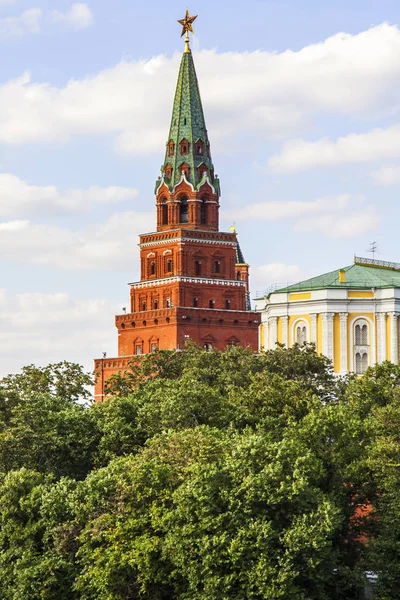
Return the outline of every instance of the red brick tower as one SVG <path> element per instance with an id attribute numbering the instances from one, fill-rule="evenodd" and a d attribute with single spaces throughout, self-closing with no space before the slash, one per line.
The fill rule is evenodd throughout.
<path id="1" fill-rule="evenodd" d="M 116 317 L 118 332 L 118 358 L 105 358 L 94 361 L 97 380 L 95 395 L 97 401 L 104 398 L 104 383 L 110 375 L 124 369 L 132 357 L 162 349 L 182 349 L 189 339 L 208 349 L 215 348 L 223 350 L 229 345 L 237 344 L 258 350 L 258 330 L 260 315 L 249 310 L 248 266 L 245 262 L 234 230 L 227 232 L 219 231 L 219 208 L 220 186 L 212 162 L 210 148 L 193 60 L 187 35 L 177 84 L 170 130 L 162 172 L 156 184 L 157 232 L 140 235 L 141 276 L 139 282 L 130 283 L 130 312 Z"/>

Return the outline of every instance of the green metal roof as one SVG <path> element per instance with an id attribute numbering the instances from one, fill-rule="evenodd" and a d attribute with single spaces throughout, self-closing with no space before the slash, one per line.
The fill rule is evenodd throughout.
<path id="1" fill-rule="evenodd" d="M 191 51 L 183 53 L 178 78 L 173 107 L 172 118 L 164 163 L 162 168 L 163 172 L 168 163 L 172 168 L 172 176 L 170 181 L 165 176 L 165 181 L 171 190 L 181 180 L 181 168 L 183 163 L 188 164 L 190 171 L 188 179 L 196 189 L 203 178 L 202 173 L 198 173 L 198 168 L 203 162 L 212 182 L 213 176 L 213 167 L 209 147 L 209 142 L 194 63 Z M 185 139 L 188 143 L 188 154 L 180 154 L 180 142 Z M 170 157 L 168 151 L 168 144 L 171 140 L 174 145 L 174 153 Z M 199 140 L 203 141 L 203 150 L 200 154 L 197 149 Z"/>
<path id="2" fill-rule="evenodd" d="M 291 292 L 332 288 L 356 289 L 375 288 L 383 288 L 400 287 L 400 271 L 393 268 L 388 268 L 372 264 L 354 264 L 349 266 L 327 273 L 321 275 L 277 290 L 273 293 Z M 345 280 L 342 284 L 339 280 L 339 274 L 341 270 L 345 273 Z M 368 262 L 373 263 L 373 261 Z"/>
<path id="3" fill-rule="evenodd" d="M 246 262 L 242 251 L 238 240 L 237 239 L 236 252 L 236 264 L 246 264 Z"/>

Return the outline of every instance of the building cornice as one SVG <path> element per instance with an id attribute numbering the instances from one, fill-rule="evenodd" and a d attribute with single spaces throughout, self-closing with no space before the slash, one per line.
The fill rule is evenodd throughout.
<path id="1" fill-rule="evenodd" d="M 179 276 L 172 277 L 148 281 L 134 282 L 127 284 L 135 289 L 139 289 L 151 287 L 157 287 L 161 285 L 170 285 L 174 283 L 188 283 L 196 285 L 211 285 L 235 287 L 246 287 L 246 282 L 242 280 L 235 280 L 219 279 L 195 277 Z"/>
<path id="2" fill-rule="evenodd" d="M 177 242 L 184 244 L 190 242 L 198 244 L 199 242 L 207 244 L 216 245 L 224 245 L 229 246 L 236 247 L 236 242 L 232 241 L 217 239 L 212 240 L 212 239 L 203 238 L 189 237 L 180 236 L 177 237 L 140 243 L 139 246 L 141 248 L 145 248 L 151 246 L 157 246 L 169 244 Z"/>
<path id="3" fill-rule="evenodd" d="M 284 315 L 294 316 L 314 313 L 319 314 L 329 312 L 355 314 L 359 313 L 392 312 L 396 312 L 400 311 L 400 298 L 395 298 L 347 299 L 329 299 L 325 298 L 306 301 L 291 302 L 283 301 L 279 303 L 271 304 L 266 304 L 264 308 L 258 306 L 257 310 L 261 311 L 265 320 L 274 316 L 280 317 Z"/>

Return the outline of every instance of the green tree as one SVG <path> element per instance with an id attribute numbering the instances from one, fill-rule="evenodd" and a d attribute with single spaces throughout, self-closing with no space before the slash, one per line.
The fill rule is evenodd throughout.
<path id="1" fill-rule="evenodd" d="M 206 352 L 192 343 L 184 352 L 165 352 L 148 355 L 142 360 L 132 364 L 128 370 L 114 379 L 110 387 L 116 395 L 104 403 L 94 408 L 102 434 L 99 450 L 98 465 L 104 465 L 113 457 L 136 451 L 152 436 L 169 429 L 179 430 L 204 424 L 223 429 L 234 427 L 240 429 L 247 426 L 256 426 L 273 427 L 277 436 L 289 418 L 299 418 L 314 404 L 320 405 L 322 401 L 332 401 L 342 393 L 342 384 L 334 378 L 330 362 L 316 353 L 315 348 L 307 346 L 288 349 L 282 348 L 255 356 L 251 350 L 233 346 L 224 352 L 216 351 Z"/>
<path id="2" fill-rule="evenodd" d="M 340 490 L 331 483 L 332 470 L 304 437 L 292 427 L 279 442 L 260 431 L 226 432 L 202 426 L 157 436 L 136 456 L 116 459 L 105 468 L 91 474 L 80 486 L 74 530 L 79 527 L 79 548 L 76 556 L 79 566 L 76 587 L 82 599 L 178 598 L 231 599 L 319 599 L 358 598 L 363 584 L 362 574 L 346 558 L 342 548 L 346 543 L 350 519 L 355 509 L 349 510 L 349 497 L 341 479 Z M 338 483 L 340 467 L 334 477 Z"/>
<path id="3" fill-rule="evenodd" d="M 23 467 L 37 471 L 54 474 L 58 477 L 68 475 L 78 478 L 83 478 L 92 467 L 92 454 L 97 446 L 96 425 L 87 402 L 90 392 L 87 386 L 92 383 L 92 379 L 79 365 L 63 362 L 39 369 L 31 365 L 22 369 L 22 374 L 6 376 L 0 383 L 0 473 Z"/>
<path id="4" fill-rule="evenodd" d="M 375 588 L 375 597 L 382 600 L 396 600 L 399 594 L 400 582 L 400 445 L 400 366 L 385 362 L 367 370 L 363 377 L 354 381 L 347 393 L 352 411 L 361 415 L 365 424 L 366 435 L 362 442 L 366 449 L 364 454 L 365 466 L 360 488 L 366 491 L 371 503 L 371 513 L 368 524 L 369 539 L 366 566 L 378 576 L 378 582 Z"/>
<path id="5" fill-rule="evenodd" d="M 0 597 L 4 600 L 53 600 L 57 597 L 61 600 L 74 600 L 79 596 L 73 591 L 74 573 L 73 561 L 64 558 L 54 547 L 54 535 L 69 516 L 68 504 L 59 502 L 58 486 L 68 488 L 69 492 L 73 491 L 73 483 L 63 481 L 56 485 L 52 477 L 23 468 L 3 476 L 0 485 Z M 58 533 L 57 544 L 62 542 Z"/>
<path id="6" fill-rule="evenodd" d="M 79 364 L 63 361 L 58 363 L 50 364 L 44 367 L 38 367 L 34 365 L 30 365 L 23 367 L 20 374 L 12 374 L 5 377 L 0 381 L 0 390 L 4 398 L 12 400 L 15 397 L 19 399 L 28 398 L 33 394 L 50 394 L 51 396 L 60 397 L 73 402 L 89 400 L 93 396 L 90 388 L 94 382 L 93 378 L 89 373 L 85 373 Z"/>
<path id="7" fill-rule="evenodd" d="M 206 599 L 360 600 L 367 568 L 380 569 L 383 599 L 394 598 L 397 571 L 385 584 L 384 548 L 391 548 L 394 563 L 396 559 L 396 518 L 385 520 L 386 507 L 396 507 L 397 415 L 399 370 L 387 364 L 368 371 L 363 378 L 336 379 L 330 363 L 309 346 L 282 348 L 255 356 L 242 348 L 205 352 L 192 344 L 183 353 L 169 352 L 150 355 L 116 380 L 115 397 L 93 407 L 81 402 L 78 381 L 58 386 L 40 371 L 28 369 L 25 380 L 10 378 L 0 391 L 0 541 L 0 596 L 8 600 L 59 600 Z M 371 505 L 380 519 L 363 518 L 363 509 Z M 365 547 L 365 534 L 376 537 Z M 79 371 L 70 370 L 70 376 L 79 378 Z"/>

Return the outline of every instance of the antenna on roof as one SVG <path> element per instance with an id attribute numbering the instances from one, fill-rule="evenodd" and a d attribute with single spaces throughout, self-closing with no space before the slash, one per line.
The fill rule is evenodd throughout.
<path id="1" fill-rule="evenodd" d="M 374 261 L 375 257 L 375 253 L 378 253 L 377 246 L 377 245 L 376 241 L 370 243 L 369 248 L 367 251 L 367 252 L 372 253 L 372 258 Z"/>

